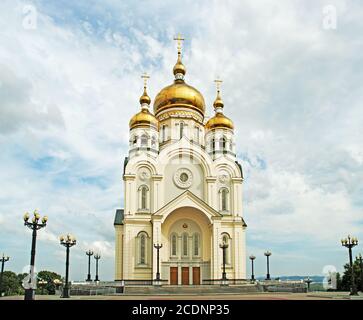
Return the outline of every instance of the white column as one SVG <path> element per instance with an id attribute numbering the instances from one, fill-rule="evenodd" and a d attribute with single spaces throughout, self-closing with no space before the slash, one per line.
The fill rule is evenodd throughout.
<path id="1" fill-rule="evenodd" d="M 123 269 L 124 273 L 123 278 L 126 279 L 133 279 L 133 272 L 134 258 L 134 240 L 132 237 L 132 233 L 130 229 L 126 223 L 124 226 L 124 242 L 123 249 L 124 254 L 123 265 Z"/>
<path id="2" fill-rule="evenodd" d="M 205 198 L 207 203 L 213 208 L 218 211 L 218 208 L 216 207 L 218 203 L 218 202 L 216 199 L 216 192 L 215 187 L 216 177 L 207 177 L 206 180 L 207 185 Z"/>
<path id="3" fill-rule="evenodd" d="M 233 216 L 242 216 L 242 187 L 241 189 L 243 179 L 241 178 L 232 178 L 232 191 L 233 189 L 232 196 L 232 212 Z"/>
<path id="4" fill-rule="evenodd" d="M 217 279 L 221 278 L 221 254 L 219 246 L 220 242 L 220 234 L 221 224 L 220 217 L 214 217 L 213 220 L 213 227 L 212 244 L 211 249 L 212 247 L 211 260 L 212 258 L 211 265 L 211 276 L 213 279 Z"/>
<path id="5" fill-rule="evenodd" d="M 123 258 L 124 250 L 122 244 L 122 226 L 115 226 L 116 235 L 115 244 L 115 280 L 118 280 L 123 279 L 123 274 L 122 270 Z"/>
<path id="6" fill-rule="evenodd" d="M 136 193 L 135 187 L 135 183 L 136 175 L 132 174 L 126 174 L 123 176 L 124 182 L 124 190 L 125 188 L 124 197 L 124 209 L 125 215 L 133 215 L 136 211 L 137 191 Z"/>
<path id="7" fill-rule="evenodd" d="M 153 175 L 151 179 L 152 179 L 152 192 L 151 197 L 152 201 L 151 206 L 151 211 L 152 213 L 156 212 L 160 207 L 161 209 L 162 203 L 161 185 L 160 181 L 162 180 L 163 176 L 159 175 Z"/>

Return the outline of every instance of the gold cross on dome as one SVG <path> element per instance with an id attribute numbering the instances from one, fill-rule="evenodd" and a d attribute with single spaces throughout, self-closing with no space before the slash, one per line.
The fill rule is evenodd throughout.
<path id="1" fill-rule="evenodd" d="M 173 37 L 175 38 L 173 39 L 177 41 L 177 45 L 178 53 L 181 53 L 182 43 L 182 41 L 186 40 L 180 35 L 182 34 L 178 33 L 177 37 Z"/>
<path id="2" fill-rule="evenodd" d="M 220 91 L 220 88 L 221 84 L 223 81 L 219 79 L 219 78 L 218 76 L 216 80 L 213 81 L 216 83 L 216 87 L 218 92 Z"/>
<path id="3" fill-rule="evenodd" d="M 144 84 L 144 88 L 148 87 L 147 86 L 147 82 L 150 77 L 146 72 L 144 72 L 141 77 L 142 79 L 143 77 Z"/>

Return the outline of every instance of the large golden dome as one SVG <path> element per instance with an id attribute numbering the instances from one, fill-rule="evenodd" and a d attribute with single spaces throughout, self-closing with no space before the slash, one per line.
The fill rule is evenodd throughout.
<path id="1" fill-rule="evenodd" d="M 225 116 L 224 115 L 223 113 L 216 113 L 216 115 L 208 120 L 205 126 L 206 130 L 210 130 L 218 128 L 225 128 L 233 130 L 234 128 L 234 124 L 233 124 L 232 120 Z"/>
<path id="2" fill-rule="evenodd" d="M 146 109 L 142 109 L 141 111 L 132 117 L 129 123 L 130 130 L 131 129 L 138 127 L 152 127 L 156 129 L 158 129 L 158 121 L 153 114 L 152 114 Z"/>
<path id="3" fill-rule="evenodd" d="M 198 112 L 204 117 L 205 108 L 205 104 L 204 99 L 202 95 L 198 90 L 191 86 L 185 83 L 184 80 L 176 80 L 173 84 L 166 87 L 161 90 L 157 95 L 154 101 L 154 113 L 156 116 L 162 111 L 166 109 L 170 109 L 176 107 L 180 108 L 181 107 L 189 108 Z"/>

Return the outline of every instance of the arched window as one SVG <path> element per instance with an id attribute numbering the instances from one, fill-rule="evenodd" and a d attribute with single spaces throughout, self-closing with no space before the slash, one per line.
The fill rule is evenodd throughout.
<path id="1" fill-rule="evenodd" d="M 177 238 L 176 234 L 173 234 L 171 237 L 171 256 L 176 256 L 177 254 Z"/>
<path id="2" fill-rule="evenodd" d="M 138 137 L 136 136 L 134 136 L 132 140 L 132 144 L 135 145 L 137 144 L 137 141 Z"/>
<path id="3" fill-rule="evenodd" d="M 219 149 L 222 151 L 226 151 L 226 139 L 227 138 L 223 137 L 219 140 Z"/>
<path id="4" fill-rule="evenodd" d="M 147 262 L 148 256 L 147 248 L 148 246 L 148 238 L 149 238 L 146 232 L 140 232 L 137 237 L 137 263 L 141 265 L 145 265 L 148 264 L 148 260 Z"/>
<path id="5" fill-rule="evenodd" d="M 200 254 L 200 235 L 197 233 L 196 232 L 193 236 L 193 255 L 195 256 L 199 256 Z"/>
<path id="6" fill-rule="evenodd" d="M 141 234 L 140 241 L 140 264 L 145 264 L 146 252 L 146 238 L 144 234 L 142 236 Z"/>
<path id="7" fill-rule="evenodd" d="M 148 208 L 148 194 L 149 188 L 145 185 L 144 185 L 139 188 L 139 209 L 142 210 L 147 210 Z"/>
<path id="8" fill-rule="evenodd" d="M 198 127 L 195 127 L 195 138 L 197 143 L 201 142 L 199 141 L 200 139 L 200 132 Z"/>
<path id="9" fill-rule="evenodd" d="M 188 234 L 184 233 L 182 238 L 183 248 L 183 256 L 188 256 Z"/>
<path id="10" fill-rule="evenodd" d="M 166 136 L 166 127 L 168 126 L 164 125 L 162 127 L 162 140 L 163 142 L 166 141 L 167 137 Z"/>
<path id="11" fill-rule="evenodd" d="M 211 151 L 215 151 L 215 139 L 214 136 L 211 140 L 211 146 L 210 144 Z"/>
<path id="12" fill-rule="evenodd" d="M 156 138 L 157 137 L 153 136 L 151 142 L 151 146 L 155 148 L 156 146 Z"/>
<path id="13" fill-rule="evenodd" d="M 143 134 L 141 137 L 141 146 L 147 146 L 148 144 L 148 139 L 147 135 Z"/>
<path id="14" fill-rule="evenodd" d="M 184 133 L 184 124 L 182 121 L 180 124 L 180 139 L 183 137 Z"/>
<path id="15" fill-rule="evenodd" d="M 220 210 L 223 211 L 228 211 L 228 198 L 229 192 L 227 188 L 222 188 L 220 191 L 220 203 L 221 201 Z"/>

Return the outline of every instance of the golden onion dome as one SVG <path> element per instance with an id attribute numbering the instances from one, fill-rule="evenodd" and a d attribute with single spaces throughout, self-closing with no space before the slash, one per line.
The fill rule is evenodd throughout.
<path id="1" fill-rule="evenodd" d="M 217 96 L 213 104 L 214 108 L 223 108 L 224 104 L 219 92 L 218 90 Z"/>
<path id="2" fill-rule="evenodd" d="M 198 90 L 191 86 L 185 83 L 184 78 L 185 72 L 186 74 L 186 69 L 182 62 L 181 57 L 181 45 L 179 41 L 178 48 L 178 56 L 177 61 L 173 69 L 173 73 L 175 77 L 174 83 L 162 89 L 157 95 L 154 101 L 154 113 L 157 117 L 160 112 L 161 112 L 167 109 L 187 108 L 196 111 L 204 118 L 205 107 L 205 103 L 202 94 Z M 184 40 L 179 36 L 174 40 Z"/>
<path id="3" fill-rule="evenodd" d="M 224 128 L 233 130 L 234 129 L 234 125 L 232 121 L 232 120 L 227 117 L 222 113 L 216 113 L 216 115 L 208 120 L 205 126 L 206 130 L 210 130 L 218 128 Z"/>
<path id="4" fill-rule="evenodd" d="M 202 95 L 198 90 L 191 86 L 187 84 L 182 80 L 176 80 L 173 84 L 166 87 L 161 90 L 157 95 L 154 101 L 154 113 L 156 116 L 162 111 L 166 109 L 185 107 L 194 110 L 198 112 L 203 116 L 205 111 L 205 104 L 204 99 Z"/>
<path id="5" fill-rule="evenodd" d="M 156 129 L 158 129 L 158 121 L 153 114 L 151 114 L 147 108 L 143 108 L 140 112 L 133 116 L 130 121 L 129 124 L 130 129 L 132 129 L 138 127 L 152 127 Z"/>
<path id="6" fill-rule="evenodd" d="M 141 105 L 144 104 L 145 104 L 149 105 L 151 102 L 151 100 L 146 91 L 146 87 L 144 87 L 144 91 L 141 97 L 140 96 L 140 100 L 139 100 Z"/>
<path id="7" fill-rule="evenodd" d="M 181 60 L 181 56 L 179 52 L 178 54 L 178 58 L 176 63 L 173 69 L 173 73 L 176 77 L 177 74 L 180 74 L 185 75 L 186 71 L 186 69 Z"/>

